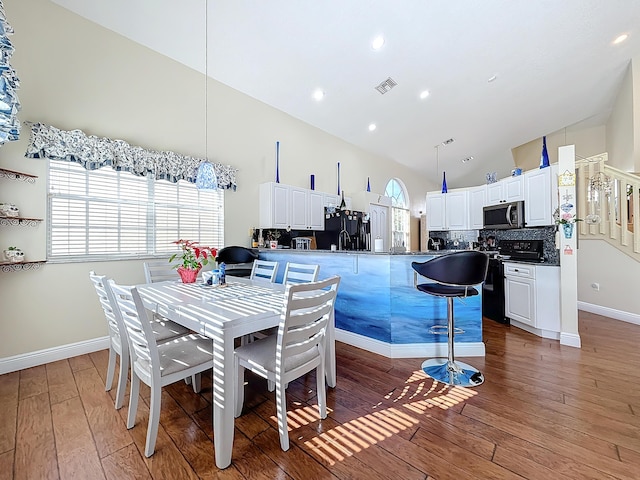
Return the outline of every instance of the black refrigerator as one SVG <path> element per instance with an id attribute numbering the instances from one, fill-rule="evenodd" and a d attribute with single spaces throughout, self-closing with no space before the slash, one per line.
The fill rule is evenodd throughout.
<path id="1" fill-rule="evenodd" d="M 329 250 L 335 244 L 337 249 L 340 244 L 339 237 L 342 231 L 342 238 L 343 250 L 366 250 L 370 249 L 370 226 L 368 215 L 362 212 L 357 211 L 325 209 L 325 231 L 316 231 L 316 243 L 318 249 Z"/>

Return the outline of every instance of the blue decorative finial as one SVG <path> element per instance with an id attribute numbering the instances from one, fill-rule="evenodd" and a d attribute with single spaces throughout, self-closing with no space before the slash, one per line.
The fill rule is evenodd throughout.
<path id="1" fill-rule="evenodd" d="M 540 169 L 545 168 L 550 166 L 546 143 L 546 136 L 543 136 L 543 144 L 541 158 L 540 165 Z"/>
<path id="2" fill-rule="evenodd" d="M 276 144 L 276 183 L 279 183 L 279 141 L 277 141 Z"/>

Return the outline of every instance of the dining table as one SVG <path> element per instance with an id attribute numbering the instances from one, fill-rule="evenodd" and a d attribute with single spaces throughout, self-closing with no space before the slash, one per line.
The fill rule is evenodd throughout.
<path id="1" fill-rule="evenodd" d="M 231 464 L 234 435 L 234 416 L 236 383 L 237 379 L 234 364 L 234 351 L 236 338 L 279 325 L 284 303 L 285 285 L 261 280 L 227 276 L 227 282 L 223 285 L 208 285 L 204 283 L 181 283 L 177 281 L 167 281 L 136 286 L 146 308 L 213 340 L 213 419 L 215 462 L 217 467 L 223 469 Z M 326 334 L 326 380 L 329 387 L 336 387 L 334 315 L 332 314 Z"/>

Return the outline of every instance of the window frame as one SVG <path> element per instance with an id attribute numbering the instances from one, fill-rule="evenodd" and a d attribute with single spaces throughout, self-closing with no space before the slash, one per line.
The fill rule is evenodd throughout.
<path id="1" fill-rule="evenodd" d="M 399 239 L 401 243 L 406 249 L 410 249 L 410 213 L 408 195 L 405 184 L 400 179 L 396 178 L 390 178 L 385 187 L 385 195 L 392 199 L 391 214 L 391 247 L 396 246 L 396 239 Z M 403 223 L 407 230 L 399 230 L 395 228 L 398 222 Z M 397 186 L 398 193 L 394 194 L 396 188 L 389 189 L 390 185 Z M 398 201 L 400 196 L 402 197 L 402 202 Z"/>

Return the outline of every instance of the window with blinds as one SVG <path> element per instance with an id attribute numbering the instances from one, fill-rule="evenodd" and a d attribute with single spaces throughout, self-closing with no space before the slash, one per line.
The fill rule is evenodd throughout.
<path id="1" fill-rule="evenodd" d="M 224 191 L 199 191 L 194 184 L 183 181 L 174 184 L 163 180 L 156 181 L 152 176 L 139 177 L 127 172 L 116 171 L 109 167 L 90 171 L 73 162 L 49 160 L 48 238 L 47 245 L 48 261 L 70 261 L 150 257 L 174 252 L 178 249 L 171 242 L 180 239 L 188 239 L 204 245 L 219 248 L 223 246 L 224 230 Z"/>

